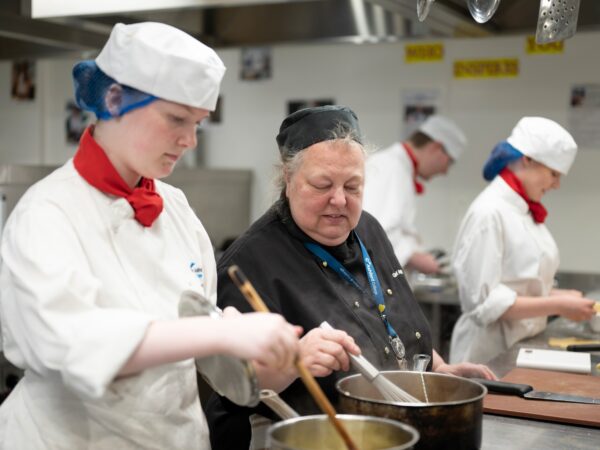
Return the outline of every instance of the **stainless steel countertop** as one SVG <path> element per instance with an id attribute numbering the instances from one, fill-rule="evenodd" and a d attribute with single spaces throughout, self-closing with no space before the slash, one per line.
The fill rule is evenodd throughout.
<path id="1" fill-rule="evenodd" d="M 482 450 L 514 450 L 595 449 L 600 448 L 600 429 L 596 428 L 531 420 L 484 414 L 483 425 Z M 488 365 L 501 378 L 514 367 L 518 352 L 521 347 L 548 348 L 548 338 L 553 337 L 571 337 L 593 338 L 600 339 L 600 334 L 592 332 L 587 323 L 574 323 L 562 318 L 551 321 L 544 332 L 532 338 L 520 342 L 503 354 L 492 360 Z M 600 353 L 592 354 L 593 367 L 600 361 Z M 598 382 L 600 394 L 600 376 Z M 597 412 L 600 416 L 600 405 Z M 596 369 L 594 375 L 599 375 Z"/>

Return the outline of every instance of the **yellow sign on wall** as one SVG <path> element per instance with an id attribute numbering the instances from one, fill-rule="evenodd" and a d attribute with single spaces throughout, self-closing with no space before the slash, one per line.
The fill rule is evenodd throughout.
<path id="1" fill-rule="evenodd" d="M 516 58 L 506 58 L 502 59 L 472 60 L 459 60 L 454 62 L 454 78 L 497 78 L 516 77 L 519 73 L 519 60 Z"/>
<path id="2" fill-rule="evenodd" d="M 442 43 L 430 43 L 426 44 L 409 44 L 405 45 L 405 63 L 434 62 L 442 61 L 444 57 L 444 48 Z"/>
<path id="3" fill-rule="evenodd" d="M 544 44 L 537 44 L 534 36 L 528 36 L 526 39 L 526 52 L 529 54 L 559 54 L 563 53 L 564 49 L 564 41 L 561 41 Z"/>

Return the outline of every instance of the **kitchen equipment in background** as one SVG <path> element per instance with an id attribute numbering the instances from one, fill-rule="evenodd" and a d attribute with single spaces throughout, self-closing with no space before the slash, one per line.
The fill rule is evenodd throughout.
<path id="1" fill-rule="evenodd" d="M 258 383 L 253 365 L 247 361 L 223 354 L 219 354 L 195 359 L 196 367 L 198 371 L 213 390 L 237 404 L 243 406 L 256 406 L 259 401 L 259 394 Z M 207 316 L 215 320 L 221 320 L 221 310 L 200 294 L 194 291 L 187 290 L 182 293 L 179 305 L 179 317 Z"/>
<path id="2" fill-rule="evenodd" d="M 342 414 L 360 414 L 391 418 L 415 427 L 422 437 L 416 445 L 415 449 L 431 449 L 450 448 L 458 450 L 470 450 L 480 448 L 482 435 L 483 403 L 487 390 L 483 385 L 471 380 L 454 376 L 429 372 L 425 373 L 406 371 L 385 371 L 381 374 L 413 395 L 419 397 L 422 392 L 421 375 L 423 375 L 430 402 L 426 404 L 397 403 L 386 401 L 376 389 L 360 374 L 350 375 L 336 382 L 336 388 L 339 394 L 338 409 Z"/>
<path id="3" fill-rule="evenodd" d="M 415 354 L 413 357 L 413 365 L 412 370 L 418 372 L 426 372 L 426 368 L 427 368 L 431 359 L 430 355 L 426 354 Z"/>
<path id="4" fill-rule="evenodd" d="M 420 22 L 423 22 L 427 17 L 429 13 L 432 3 L 436 0 L 417 0 L 417 15 Z"/>
<path id="5" fill-rule="evenodd" d="M 587 374 L 591 373 L 591 359 L 590 354 L 568 352 L 560 350 L 554 350 L 530 348 L 520 348 L 516 362 L 516 367 L 524 368 L 561 371 Z"/>
<path id="6" fill-rule="evenodd" d="M 468 7 L 471 14 L 475 21 L 479 23 L 484 23 L 490 20 L 496 11 L 500 3 L 500 0 L 467 0 Z"/>
<path id="7" fill-rule="evenodd" d="M 434 274 L 426 274 L 414 271 L 407 271 L 407 280 L 430 325 L 431 331 L 432 345 L 444 359 L 448 360 L 451 335 L 453 327 L 461 312 L 457 283 L 453 273 L 449 272 Z M 431 253 L 435 256 L 433 249 Z"/>
<path id="8" fill-rule="evenodd" d="M 344 444 L 325 415 L 313 415 L 284 420 L 271 426 L 268 432 L 268 442 L 270 450 L 345 450 Z M 412 427 L 394 420 L 378 417 L 370 417 L 354 415 L 339 415 L 338 417 L 350 434 L 354 441 L 361 450 L 397 450 L 412 449 L 419 439 L 419 432 Z"/>
<path id="9" fill-rule="evenodd" d="M 421 403 L 419 399 L 409 394 L 400 387 L 394 384 L 385 377 L 362 355 L 355 355 L 348 353 L 352 366 L 356 370 L 360 373 L 374 386 L 375 386 L 385 399 L 391 401 L 398 402 Z M 334 330 L 328 322 L 325 321 L 320 324 L 320 328 L 327 330 Z"/>
<path id="10" fill-rule="evenodd" d="M 600 312 L 596 312 L 596 313 L 589 321 L 590 328 L 596 333 L 600 333 Z"/>
<path id="11" fill-rule="evenodd" d="M 536 43 L 542 44 L 559 41 L 572 37 L 576 33 L 580 4 L 580 0 L 541 0 L 537 25 L 536 36 Z"/>
<path id="12" fill-rule="evenodd" d="M 600 398 L 587 397 L 561 393 L 534 390 L 533 386 L 526 384 L 512 383 L 508 382 L 477 379 L 483 385 L 491 392 L 510 395 L 515 395 L 525 399 L 542 400 L 564 402 L 590 404 L 600 405 Z"/>

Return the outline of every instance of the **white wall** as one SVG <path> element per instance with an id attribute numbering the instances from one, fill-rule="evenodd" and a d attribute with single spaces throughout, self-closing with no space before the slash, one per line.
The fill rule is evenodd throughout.
<path id="1" fill-rule="evenodd" d="M 402 137 L 401 123 L 402 91 L 408 89 L 437 89 L 441 92 L 440 112 L 451 116 L 467 131 L 470 142 L 468 153 L 451 171 L 448 177 L 435 179 L 427 185 L 427 194 L 420 199 L 418 222 L 427 245 L 450 248 L 461 218 L 469 204 L 485 184 L 480 175 L 483 162 L 496 142 L 507 137 L 517 120 L 524 115 L 543 115 L 566 125 L 570 88 L 573 83 L 600 83 L 600 65 L 597 60 L 600 33 L 579 33 L 565 43 L 565 52 L 559 55 L 526 55 L 524 36 L 483 39 L 445 39 L 445 62 L 407 65 L 403 63 L 404 47 L 401 43 L 350 45 L 343 44 L 274 46 L 272 50 L 273 77 L 268 81 L 239 81 L 240 49 L 218 50 L 228 69 L 222 88 L 224 100 L 223 123 L 209 125 L 206 131 L 206 162 L 209 167 L 234 168 L 251 168 L 255 171 L 252 211 L 253 220 L 259 217 L 271 202 L 270 180 L 277 155 L 275 136 L 290 99 L 334 98 L 338 103 L 352 107 L 359 117 L 362 129 L 371 143 L 383 147 Z M 39 95 L 34 104 L 16 106 L 8 99 L 7 88 L 0 92 L 0 163 L 60 163 L 71 155 L 74 148 L 65 144 L 63 134 L 64 104 L 71 94 L 70 77 L 71 60 L 40 61 L 38 68 Z M 560 189 L 547 195 L 543 200 L 551 213 L 547 222 L 561 249 L 562 270 L 600 272 L 600 176 L 600 142 L 597 148 L 582 148 L 573 168 Z M 455 59 L 497 58 L 516 57 L 520 59 L 520 76 L 513 79 L 455 80 L 452 76 L 452 64 Z M 0 66 L 0 84 L 8 87 L 9 65 L 3 62 Z"/>

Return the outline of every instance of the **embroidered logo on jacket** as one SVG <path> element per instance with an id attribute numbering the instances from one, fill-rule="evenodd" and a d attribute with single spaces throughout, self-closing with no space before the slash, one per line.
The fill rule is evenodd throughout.
<path id="1" fill-rule="evenodd" d="M 394 278 L 398 277 L 398 276 L 403 274 L 403 270 L 401 269 L 397 269 L 396 271 L 392 272 L 392 277 Z"/>
<path id="2" fill-rule="evenodd" d="M 204 277 L 203 268 L 198 265 L 195 261 L 191 261 L 189 266 L 191 271 L 192 271 L 199 280 L 203 281 Z"/>

